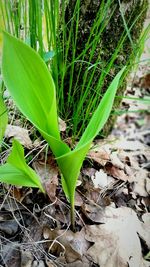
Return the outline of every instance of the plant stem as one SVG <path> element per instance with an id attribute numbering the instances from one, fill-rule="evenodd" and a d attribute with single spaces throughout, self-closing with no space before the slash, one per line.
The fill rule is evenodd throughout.
<path id="1" fill-rule="evenodd" d="M 75 232 L 75 222 L 74 209 L 74 203 L 71 203 L 70 212 L 70 216 L 71 224 L 73 232 Z"/>

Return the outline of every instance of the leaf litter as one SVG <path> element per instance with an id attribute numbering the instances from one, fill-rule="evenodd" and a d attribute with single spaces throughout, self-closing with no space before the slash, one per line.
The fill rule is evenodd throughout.
<path id="1" fill-rule="evenodd" d="M 8 124 L 6 128 L 5 134 L 5 138 L 15 138 L 25 147 L 29 149 L 31 149 L 33 145 L 32 146 L 32 142 L 29 136 L 29 131 L 26 129 L 22 128 L 18 126 Z"/>
<path id="2" fill-rule="evenodd" d="M 136 214 L 132 209 L 123 207 L 117 209 L 115 208 L 109 209 L 109 213 L 110 217 L 107 218 L 105 224 L 95 225 L 88 225 L 86 228 L 86 233 L 85 238 L 89 241 L 95 243 L 88 249 L 87 253 L 93 260 L 97 264 L 102 267 L 128 267 L 126 266 L 135 267 L 135 266 L 140 267 L 148 266 L 149 262 L 144 261 L 142 254 L 141 245 L 139 235 L 142 239 L 143 235 L 145 241 L 145 234 L 147 234 L 147 239 L 150 240 L 150 223 L 148 226 L 148 232 L 144 230 L 144 223 L 140 222 Z"/>

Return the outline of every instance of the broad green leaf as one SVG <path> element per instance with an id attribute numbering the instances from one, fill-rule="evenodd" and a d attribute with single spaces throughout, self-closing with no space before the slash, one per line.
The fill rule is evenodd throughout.
<path id="1" fill-rule="evenodd" d="M 21 111 L 38 129 L 50 145 L 53 152 L 55 156 L 59 156 L 71 150 L 69 148 L 65 143 L 60 140 L 60 135 L 58 125 L 58 121 L 56 105 L 56 95 L 54 83 L 45 63 L 35 51 L 27 45 L 21 41 L 16 38 L 5 32 L 4 33 L 4 39 L 2 59 L 2 73 L 5 84 L 14 100 Z"/>
<path id="2" fill-rule="evenodd" d="M 40 188 L 40 189 L 43 193 L 44 191 L 43 187 L 40 181 L 40 179 L 33 169 L 28 166 L 25 161 L 24 157 L 24 153 L 23 148 L 20 143 L 16 140 L 13 140 L 13 145 L 11 153 L 8 158 L 7 161 L 7 163 L 1 166 L 0 167 L 0 182 L 3 182 L 15 185 L 23 186 L 36 187 Z"/>
<path id="3" fill-rule="evenodd" d="M 19 169 L 16 168 L 12 165 L 8 163 L 4 164 L 5 165 L 0 166 L 0 182 L 4 182 L 5 183 L 14 185 L 19 186 L 35 187 L 39 187 L 34 183 L 33 182 L 28 175 Z"/>
<path id="4" fill-rule="evenodd" d="M 4 36 L 4 44 L 2 62 L 2 70 L 4 81 L 16 104 L 22 112 L 38 129 L 49 144 L 55 156 L 62 175 L 62 183 L 64 191 L 70 202 L 73 208 L 74 202 L 74 198 L 76 183 L 82 164 L 91 143 L 97 134 L 103 127 L 109 117 L 120 78 L 124 70 L 124 68 L 119 72 L 112 82 L 91 119 L 76 148 L 72 151 L 60 138 L 57 119 L 56 98 L 55 87 L 51 75 L 39 55 L 21 41 L 5 33 Z M 16 75 L 17 72 L 20 75 Z"/>
<path id="5" fill-rule="evenodd" d="M 63 175 L 62 180 L 63 187 L 66 194 L 69 197 L 71 204 L 74 199 L 74 196 L 77 178 L 79 174 L 83 161 L 88 151 L 93 140 L 103 127 L 107 121 L 109 117 L 113 104 L 113 103 L 118 86 L 120 78 L 123 73 L 125 69 L 125 66 L 116 76 L 110 85 L 103 97 L 98 107 L 94 113 L 79 142 L 74 150 L 67 154 L 56 159 Z"/>
<path id="6" fill-rule="evenodd" d="M 8 121 L 7 110 L 5 105 L 1 94 L 0 95 L 0 145 L 3 138 L 5 131 Z"/>

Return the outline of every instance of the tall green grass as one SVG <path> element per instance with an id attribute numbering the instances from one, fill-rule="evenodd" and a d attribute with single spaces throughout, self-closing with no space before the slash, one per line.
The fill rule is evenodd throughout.
<path id="1" fill-rule="evenodd" d="M 127 65 L 126 74 L 131 68 L 136 56 L 141 54 L 141 48 L 144 43 L 149 30 L 148 28 L 138 41 L 133 36 L 134 28 L 146 12 L 146 6 L 136 17 L 133 11 L 127 19 L 121 7 L 120 1 L 110 0 L 102 0 L 94 17 L 91 21 L 90 28 L 83 26 L 84 31 L 82 33 L 82 22 L 83 8 L 80 0 L 75 1 L 57 0 L 25 0 L 13 1 L 9 0 L 0 2 L 0 7 L 2 11 L 5 29 L 14 35 L 22 39 L 37 51 L 47 63 L 54 79 L 56 88 L 59 110 L 59 114 L 67 123 L 67 134 L 74 137 L 75 140 L 79 138 L 87 125 L 90 118 L 97 106 L 107 86 L 112 80 L 115 74 L 126 64 Z M 114 40 L 115 47 L 109 55 L 109 34 L 114 34 L 108 31 L 108 27 L 112 27 L 112 31 L 115 30 L 115 15 L 118 10 L 120 7 L 120 18 L 118 27 L 122 27 L 121 33 L 117 40 Z M 74 5 L 71 14 L 70 11 L 71 3 Z M 130 45 L 130 52 L 127 50 Z"/>

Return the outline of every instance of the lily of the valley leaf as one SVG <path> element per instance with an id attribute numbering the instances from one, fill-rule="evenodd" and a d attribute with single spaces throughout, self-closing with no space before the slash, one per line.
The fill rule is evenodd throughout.
<path id="1" fill-rule="evenodd" d="M 61 140 L 58 124 L 58 119 L 56 103 L 56 97 L 55 86 L 51 75 L 45 63 L 35 51 L 21 41 L 5 32 L 4 34 L 4 40 L 2 62 L 2 73 L 5 84 L 16 104 L 21 111 L 39 131 L 49 144 L 59 166 L 62 177 L 62 183 L 64 191 L 70 202 L 73 210 L 74 204 L 74 197 L 77 179 L 83 162 L 92 142 L 95 137 L 103 127 L 107 120 L 110 114 L 120 78 L 125 68 L 120 71 L 113 80 L 92 117 L 79 142 L 73 151 Z"/>
<path id="2" fill-rule="evenodd" d="M 13 145 L 12 150 L 7 160 L 7 163 L 1 166 L 0 167 L 0 181 L 3 182 L 14 185 L 22 186 L 35 187 L 39 188 L 43 193 L 44 191 L 44 189 L 40 181 L 40 177 L 36 174 L 34 170 L 27 165 L 24 158 L 24 153 L 23 148 L 20 143 L 16 140 L 14 138 L 13 143 Z"/>

